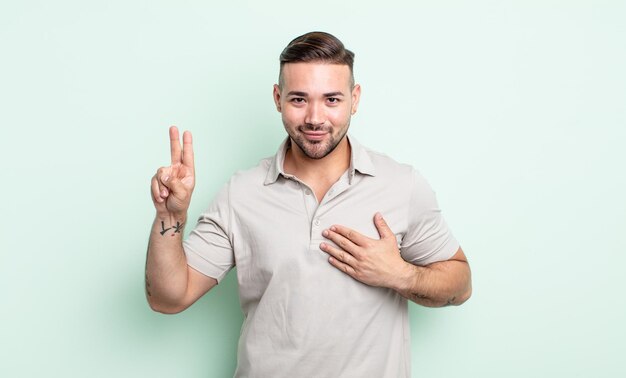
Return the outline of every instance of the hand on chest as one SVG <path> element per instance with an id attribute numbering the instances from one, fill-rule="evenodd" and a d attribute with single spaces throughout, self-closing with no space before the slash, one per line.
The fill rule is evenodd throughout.
<path id="1" fill-rule="evenodd" d="M 333 243 L 322 236 L 322 232 L 334 225 L 343 225 L 369 238 L 378 239 L 379 235 L 374 223 L 374 214 L 381 211 L 400 244 L 407 227 L 406 213 L 408 208 L 401 198 L 386 198 L 384 193 L 377 191 L 353 193 L 348 189 L 341 191 L 331 187 L 319 204 L 310 188 L 298 188 L 292 185 L 297 189 L 268 200 L 274 203 L 269 214 L 258 214 L 261 209 L 253 206 L 241 206 L 237 219 L 263 218 L 262 222 L 247 224 L 242 228 L 245 232 L 238 236 L 234 248 L 239 269 L 248 264 L 251 268 L 269 270 L 290 269 L 301 264 L 309 264 L 322 263 L 327 266 L 328 255 L 319 248 L 321 242 Z M 245 214 L 252 211 L 257 214 Z"/>

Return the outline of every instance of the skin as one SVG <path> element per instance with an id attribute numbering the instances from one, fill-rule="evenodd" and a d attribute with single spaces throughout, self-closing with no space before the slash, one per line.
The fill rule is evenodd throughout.
<path id="1" fill-rule="evenodd" d="M 380 213 L 376 213 L 373 220 L 381 239 L 372 239 L 344 226 L 336 225 L 327 230 L 323 230 L 323 236 L 335 243 L 339 248 L 333 246 L 327 243 L 320 243 L 320 249 L 329 254 L 329 262 L 335 267 L 351 277 L 365 284 L 393 289 L 406 298 L 424 306 L 437 307 L 463 304 L 471 295 L 471 275 L 466 256 L 460 247 L 451 259 L 424 266 L 416 266 L 403 260 L 400 254 L 395 236 Z"/>
<path id="2" fill-rule="evenodd" d="M 195 183 L 195 174 L 192 135 L 188 130 L 183 135 L 183 143 L 181 147 L 178 129 L 173 125 L 169 130 L 170 142 L 171 162 L 170 166 L 159 168 L 151 181 L 151 194 L 156 213 L 150 236 L 146 261 L 145 277 L 146 297 L 151 308 L 158 312 L 169 314 L 180 312 L 187 308 L 218 283 L 215 279 L 201 274 L 187 265 L 182 245 L 183 230 L 187 217 L 187 213 Z"/>
<path id="3" fill-rule="evenodd" d="M 357 111 L 361 90 L 360 84 L 353 86 L 350 70 L 346 65 L 315 63 L 286 64 L 283 68 L 283 86 L 274 85 L 274 103 L 282 116 L 283 124 L 292 141 L 292 148 L 286 153 L 284 168 L 286 173 L 295 175 L 313 189 L 319 201 L 350 165 L 350 147 L 345 136 L 350 126 L 350 119 Z M 337 248 L 327 243 L 320 244 L 320 249 L 329 254 L 329 262 L 338 269 L 355 279 L 371 286 L 386 287 L 419 304 L 432 307 L 461 304 L 471 296 L 471 276 L 468 262 L 461 247 L 449 260 L 432 264 L 426 267 L 415 266 L 402 259 L 395 237 L 380 214 L 375 214 L 374 223 L 380 235 L 380 240 L 369 239 L 358 232 L 337 224 L 322 234 L 341 248 Z M 315 133 L 324 133 L 319 138 Z"/>
<path id="4" fill-rule="evenodd" d="M 282 77 L 282 86 L 274 85 L 273 95 L 276 107 L 280 113 L 284 127 L 291 139 L 291 148 L 287 151 L 283 168 L 286 173 L 294 175 L 309 185 L 314 191 L 318 200 L 322 199 L 326 192 L 350 165 L 350 146 L 345 136 L 349 128 L 351 116 L 357 112 L 361 90 L 360 85 L 352 85 L 350 69 L 347 65 L 329 64 L 321 62 L 313 63 L 288 63 L 283 66 Z"/>
<path id="5" fill-rule="evenodd" d="M 284 171 L 297 177 L 313 189 L 319 202 L 349 166 L 351 153 L 349 144 L 345 136 L 349 128 L 351 116 L 357 111 L 361 90 L 360 85 L 352 85 L 350 70 L 348 66 L 316 62 L 312 63 L 289 63 L 284 65 L 282 85 L 274 85 L 273 98 L 292 143 L 285 156 Z M 192 134 L 186 130 L 181 147 L 178 129 L 174 125 L 169 129 L 171 164 L 158 170 L 151 180 L 151 195 L 156 211 L 149 242 L 146 261 L 146 295 L 152 310 L 171 314 L 183 311 L 218 283 L 215 279 L 201 274 L 187 265 L 182 245 L 182 235 L 195 182 Z M 422 267 L 413 265 L 403 260 L 398 249 L 395 237 L 380 214 L 376 214 L 374 221 L 381 239 L 372 239 L 341 225 L 335 225 L 322 234 L 338 246 L 322 243 L 320 249 L 329 254 L 329 263 L 347 275 L 367 285 L 391 288 L 406 298 L 426 306 L 459 305 L 471 296 L 471 282 L 469 266 L 461 247 L 451 259 Z"/>
<path id="6" fill-rule="evenodd" d="M 277 109 L 281 114 L 284 127 L 288 134 L 297 147 L 298 157 L 319 160 L 330 154 L 339 143 L 347 144 L 344 138 L 349 128 L 351 116 L 356 112 L 360 95 L 360 84 L 352 87 L 349 81 L 343 80 L 350 77 L 349 67 L 345 65 L 317 63 L 294 63 L 283 66 L 283 83 L 282 88 L 275 84 L 273 96 Z M 322 139 L 316 138 L 314 133 L 323 133 Z"/>
<path id="7" fill-rule="evenodd" d="M 358 84 L 353 86 L 350 70 L 347 66 L 314 62 L 287 64 L 283 67 L 283 86 L 275 85 L 273 94 L 277 111 L 281 112 L 283 124 L 292 141 L 292 147 L 286 154 L 284 168 L 286 173 L 295 175 L 313 189 L 319 201 L 350 165 L 350 147 L 345 136 L 349 128 L 351 116 L 355 114 L 359 103 L 361 88 Z M 471 296 L 471 275 L 466 256 L 460 247 L 450 260 L 419 267 L 402 260 L 395 236 L 380 214 L 376 214 L 374 222 L 381 236 L 379 240 L 369 239 L 356 231 L 337 224 L 322 234 L 341 248 L 336 248 L 327 243 L 320 244 L 320 249 L 329 254 L 329 262 L 338 269 L 365 284 L 393 289 L 406 298 L 422 305 L 433 307 L 462 304 Z M 324 132 L 321 138 L 306 133 Z"/>

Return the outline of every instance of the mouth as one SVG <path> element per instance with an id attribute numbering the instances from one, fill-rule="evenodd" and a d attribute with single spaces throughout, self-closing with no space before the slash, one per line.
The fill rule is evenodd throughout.
<path id="1" fill-rule="evenodd" d="M 305 131 L 303 130 L 302 132 L 306 139 L 312 141 L 319 141 L 324 139 L 329 132 L 327 131 Z"/>

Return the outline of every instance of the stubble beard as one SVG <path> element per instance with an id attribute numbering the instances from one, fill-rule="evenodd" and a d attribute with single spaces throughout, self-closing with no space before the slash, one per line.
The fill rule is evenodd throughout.
<path id="1" fill-rule="evenodd" d="M 349 127 L 349 121 L 342 133 L 336 137 L 332 134 L 332 127 L 313 127 L 309 125 L 304 125 L 298 126 L 296 132 L 291 132 L 287 129 L 291 139 L 308 158 L 317 160 L 325 157 L 331 153 L 336 148 L 346 135 Z M 310 141 L 305 138 L 303 134 L 304 131 L 323 131 L 328 131 L 328 139 L 321 141 Z"/>

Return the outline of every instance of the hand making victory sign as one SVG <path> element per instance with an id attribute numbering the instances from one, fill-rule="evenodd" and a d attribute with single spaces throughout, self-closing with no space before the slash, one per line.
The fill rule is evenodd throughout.
<path id="1" fill-rule="evenodd" d="M 157 212 L 150 235 L 146 261 L 145 282 L 146 294 L 151 308 L 163 313 L 177 313 L 188 307 L 217 283 L 216 279 L 208 277 L 188 266 L 182 244 L 183 233 L 195 181 L 194 161 L 192 141 L 192 135 L 188 130 L 183 133 L 183 143 L 181 147 L 179 132 L 176 126 L 172 126 L 169 130 L 171 157 L 171 165 L 159 168 L 151 180 L 151 196 Z"/>
<path id="2" fill-rule="evenodd" d="M 181 148 L 179 137 L 179 132 L 176 126 L 172 126 L 169 130 L 171 153 L 171 165 L 168 167 L 162 167 L 158 169 L 156 174 L 152 177 L 151 187 L 152 199 L 158 214 L 165 216 L 172 216 L 176 217 L 185 216 L 190 203 L 191 197 L 195 183 L 194 156 L 193 157 L 192 135 L 190 131 L 185 131 L 183 135 L 183 147 Z"/>

